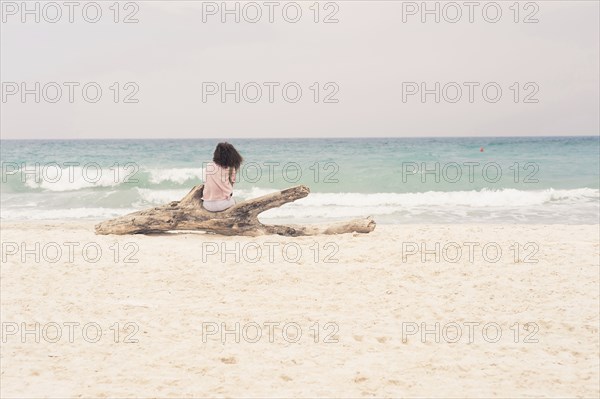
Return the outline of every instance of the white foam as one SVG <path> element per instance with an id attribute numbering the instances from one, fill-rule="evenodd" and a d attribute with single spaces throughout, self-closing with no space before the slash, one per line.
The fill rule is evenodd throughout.
<path id="1" fill-rule="evenodd" d="M 139 209 L 131 208 L 101 208 L 95 207 L 93 208 L 78 208 L 56 209 L 37 209 L 11 208 L 2 210 L 2 219 L 13 220 L 57 220 L 80 219 L 100 220 L 117 217 L 129 213 L 137 211 Z"/>
<path id="2" fill-rule="evenodd" d="M 597 214 L 600 190 L 583 188 L 568 190 L 556 190 L 552 189 L 532 191 L 524 191 L 513 189 L 447 192 L 399 193 L 380 193 L 374 194 L 352 193 L 313 193 L 305 198 L 268 211 L 261 215 L 265 218 L 284 218 L 289 219 L 300 218 L 333 218 L 356 217 L 375 215 L 408 214 L 417 217 L 423 214 L 431 215 L 435 213 L 467 217 L 471 214 L 487 215 L 490 217 L 496 214 L 516 213 L 524 218 L 533 217 L 541 212 L 556 212 L 556 207 L 562 207 L 565 211 L 578 209 Z"/>
<path id="3" fill-rule="evenodd" d="M 100 187 L 113 187 L 130 181 L 131 178 L 136 178 L 132 175 L 133 169 L 121 166 L 112 169 L 88 167 L 86 168 L 79 166 L 60 168 L 53 165 L 44 165 L 31 171 L 31 173 L 20 172 L 19 178 L 25 178 L 25 186 L 34 189 L 41 189 L 45 191 L 61 192 L 66 191 L 74 191 L 87 188 Z"/>
<path id="4" fill-rule="evenodd" d="M 371 215 L 390 222 L 397 221 L 464 221 L 475 220 L 536 222 L 542 220 L 546 222 L 568 221 L 574 223 L 591 223 L 598 220 L 600 209 L 600 190 L 588 188 L 560 190 L 549 189 L 528 191 L 512 189 L 469 191 L 406 193 L 312 193 L 307 197 L 260 214 L 262 219 L 316 220 L 362 217 Z M 74 195 L 84 203 L 86 199 L 75 193 L 37 193 L 4 195 L 2 205 L 2 219 L 102 219 L 114 217 L 155 205 L 159 205 L 183 198 L 190 189 L 158 189 L 136 188 L 130 204 L 123 203 L 124 207 L 92 207 L 78 206 L 56 208 L 57 204 L 67 202 L 57 197 Z M 238 201 L 256 197 L 277 191 L 273 189 L 252 188 L 248 190 L 235 190 L 234 197 Z M 101 198 L 93 204 L 102 205 Z"/>
<path id="5" fill-rule="evenodd" d="M 182 184 L 190 180 L 196 180 L 200 182 L 203 177 L 203 168 L 197 167 L 199 168 L 180 168 L 158 169 L 148 169 L 148 173 L 150 174 L 149 181 L 154 184 L 159 184 L 163 182 L 172 182 Z"/>
<path id="6" fill-rule="evenodd" d="M 169 182 L 177 184 L 183 184 L 191 180 L 202 182 L 203 168 L 190 168 L 142 169 L 137 170 L 132 166 L 120 165 L 114 168 L 98 168 L 91 166 L 85 167 L 79 166 L 63 167 L 53 164 L 48 164 L 17 171 L 8 176 L 9 179 L 24 185 L 30 189 L 55 192 L 73 191 L 98 187 L 114 187 L 128 183 L 132 187 L 144 182 L 146 175 L 150 184 L 159 184 L 165 182 Z"/>
<path id="7" fill-rule="evenodd" d="M 169 203 L 169 202 L 179 200 L 185 196 L 189 191 L 189 189 L 170 189 L 160 190 L 140 188 L 135 188 L 139 194 L 140 199 L 133 204 L 135 206 L 141 206 L 148 203 L 154 205 L 159 205 Z"/>
<path id="8" fill-rule="evenodd" d="M 454 205 L 459 206 L 482 207 L 527 206 L 555 202 L 571 202 L 599 200 L 600 190 L 581 188 L 582 189 L 562 190 L 547 189 L 545 190 L 527 191 L 512 189 L 469 191 L 458 191 L 446 192 L 432 191 L 420 193 L 312 193 L 307 197 L 296 202 L 308 206 L 346 206 L 357 207 L 396 206 L 404 207 L 417 206 L 449 206 Z"/>

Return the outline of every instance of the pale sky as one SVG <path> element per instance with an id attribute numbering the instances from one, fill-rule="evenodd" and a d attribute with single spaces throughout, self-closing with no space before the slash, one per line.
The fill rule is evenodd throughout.
<path id="1" fill-rule="evenodd" d="M 46 20 L 56 17 L 56 9 L 40 9 L 40 23 L 34 21 L 35 15 L 21 15 L 21 2 L 2 1 L 0 73 L 3 84 L 0 129 L 2 138 L 182 138 L 247 137 L 486 136 L 598 135 L 600 130 L 599 1 L 549 1 L 521 2 L 517 16 L 512 1 L 498 1 L 484 10 L 485 0 L 472 10 L 473 22 L 469 22 L 469 8 L 458 2 L 462 16 L 455 24 L 445 20 L 455 18 L 457 9 L 440 1 L 440 23 L 431 14 L 421 23 L 421 1 L 353 1 L 321 2 L 316 23 L 314 1 L 296 2 L 283 11 L 285 1 L 272 8 L 274 22 L 269 23 L 269 7 L 261 0 L 249 6 L 240 1 L 240 23 L 227 14 L 225 23 L 221 23 L 221 2 L 136 1 L 126 9 L 122 1 L 117 24 L 111 1 L 97 1 L 103 13 L 98 23 L 85 22 L 81 5 L 73 11 L 74 22 L 69 24 L 68 7 L 61 6 L 62 18 L 55 24 Z M 91 82 L 102 88 L 102 96 L 96 104 L 85 101 L 81 86 Z M 230 93 L 222 103 L 220 93 L 209 95 L 206 90 L 224 85 L 235 92 L 235 82 L 240 82 L 240 103 Z M 36 104 L 34 94 L 28 94 L 22 103 L 22 86 L 35 92 L 35 82 L 40 82 L 41 99 Z M 303 93 L 296 103 L 286 102 L 281 89 L 287 84 L 290 101 L 299 86 Z M 137 103 L 123 103 L 124 97 L 138 86 Z M 285 20 L 295 18 L 295 4 L 301 4 L 302 15 L 296 24 Z M 420 92 L 422 84 L 433 92 L 422 102 Z M 139 23 L 122 23 L 124 17 L 133 12 Z M 69 102 L 69 86 L 64 82 L 75 82 L 73 103 Z M 50 102 L 58 85 L 63 95 L 55 104 Z M 487 22 L 495 17 L 497 3 L 503 13 L 497 23 Z M 440 82 L 440 103 L 435 103 L 435 82 Z M 254 18 L 259 8 L 263 17 L 255 24 L 245 20 Z M 114 103 L 115 82 L 119 82 L 119 102 Z M 85 15 L 93 20 L 96 11 L 91 6 Z M 258 85 L 263 97 L 252 103 Z M 492 102 L 498 86 L 503 91 L 496 102 Z M 338 23 L 322 22 L 331 13 Z M 463 96 L 453 103 L 458 86 Z M 338 103 L 322 102 L 328 94 Z M 273 91 L 273 103 L 269 102 L 269 86 Z M 489 103 L 482 95 L 486 84 Z M 527 16 L 538 23 L 523 23 Z M 469 102 L 469 86 L 474 100 Z M 93 87 L 87 93 L 94 97 Z"/>

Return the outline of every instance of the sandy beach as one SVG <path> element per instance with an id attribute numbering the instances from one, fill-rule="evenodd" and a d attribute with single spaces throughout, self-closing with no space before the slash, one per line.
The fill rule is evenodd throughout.
<path id="1" fill-rule="evenodd" d="M 0 398 L 426 398 L 445 399 L 600 398 L 600 1 L 194 1 L 1 1 L 0 39 Z"/>
<path id="2" fill-rule="evenodd" d="M 92 222 L 2 222 L 1 300 L 2 304 L 1 397 L 528 397 L 599 397 L 599 225 L 379 225 L 373 233 L 295 238 L 278 237 L 226 237 L 200 233 L 179 233 L 145 236 L 95 236 Z"/>

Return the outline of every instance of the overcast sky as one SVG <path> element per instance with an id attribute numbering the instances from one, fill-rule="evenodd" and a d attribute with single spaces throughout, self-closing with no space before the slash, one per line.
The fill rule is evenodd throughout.
<path id="1" fill-rule="evenodd" d="M 2 138 L 135 138 L 433 136 L 595 135 L 599 134 L 599 1 L 549 1 L 521 2 L 517 13 L 512 1 L 482 2 L 472 10 L 458 1 L 459 8 L 440 2 L 440 23 L 434 22 L 435 15 L 421 15 L 421 2 L 355 1 L 320 2 L 318 16 L 313 1 L 293 3 L 284 10 L 285 1 L 270 9 L 262 0 L 249 6 L 240 2 L 240 23 L 231 15 L 222 23 L 221 2 L 138 1 L 120 7 L 117 24 L 112 1 L 98 2 L 103 14 L 96 24 L 83 19 L 83 2 L 73 10 L 74 23 L 69 23 L 69 9 L 60 2 L 62 16 L 55 24 L 56 9 L 40 3 L 40 23 L 34 21 L 35 15 L 22 15 L 21 2 L 2 2 L 1 46 L 2 97 L 0 130 Z M 23 87 L 35 92 L 35 82 L 40 82 L 40 103 L 35 103 L 35 93 L 21 97 Z M 301 4 L 302 14 L 297 23 L 287 22 L 296 19 L 296 4 Z M 88 6 L 85 17 L 95 19 L 95 6 Z M 235 82 L 240 82 L 240 103 L 235 102 Z M 232 92 L 221 99 L 222 82 Z M 102 96 L 93 104 L 96 87 L 101 87 Z M 439 82 L 440 103 L 436 103 L 435 82 Z M 69 102 L 69 82 L 73 82 L 73 103 Z M 61 87 L 62 97 L 54 103 L 57 86 Z M 122 23 L 129 14 L 138 23 Z M 82 95 L 82 87 L 87 84 L 88 101 Z M 258 8 L 263 16 L 252 24 Z M 421 98 L 423 83 L 430 93 Z M 496 18 L 496 4 L 500 4 L 501 16 Z M 27 2 L 32 10 L 36 2 Z M 432 10 L 436 2 L 427 2 Z"/>

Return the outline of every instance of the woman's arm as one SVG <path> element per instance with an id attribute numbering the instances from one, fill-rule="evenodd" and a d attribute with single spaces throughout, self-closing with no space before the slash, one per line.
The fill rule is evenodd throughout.
<path id="1" fill-rule="evenodd" d="M 233 187 L 234 184 L 236 179 L 236 172 L 235 168 L 231 167 L 230 166 L 229 175 L 229 181 Z"/>

